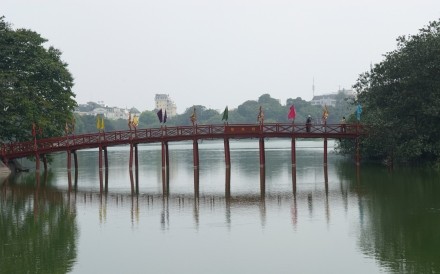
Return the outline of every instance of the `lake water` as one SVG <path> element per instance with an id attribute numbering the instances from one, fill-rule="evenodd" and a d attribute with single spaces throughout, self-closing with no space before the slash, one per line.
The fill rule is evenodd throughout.
<path id="1" fill-rule="evenodd" d="M 327 170 L 323 164 L 323 141 L 297 141 L 297 160 L 296 175 L 293 180 L 290 156 L 290 140 L 266 140 L 266 163 L 264 181 L 260 176 L 258 141 L 231 141 L 231 167 L 229 175 L 224 162 L 223 142 L 204 141 L 199 144 L 200 165 L 198 179 L 194 179 L 192 143 L 169 144 L 170 164 L 167 195 L 162 195 L 163 187 L 160 145 L 139 145 L 139 173 L 137 194 L 132 194 L 132 182 L 128 166 L 129 147 L 108 148 L 109 167 L 107 180 L 101 193 L 97 150 L 78 151 L 79 167 L 77 181 L 72 170 L 69 184 L 65 153 L 56 155 L 49 172 L 41 174 L 38 181 L 33 171 L 0 181 L 0 273 L 440 273 L 440 173 L 424 169 L 407 168 L 390 171 L 381 166 L 362 164 L 359 170 L 352 161 L 335 154 L 330 143 Z M 198 183 L 198 194 L 194 189 Z"/>

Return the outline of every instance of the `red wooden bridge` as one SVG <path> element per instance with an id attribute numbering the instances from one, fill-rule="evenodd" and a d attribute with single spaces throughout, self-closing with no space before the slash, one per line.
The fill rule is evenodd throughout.
<path id="1" fill-rule="evenodd" d="M 94 133 L 94 134 L 73 135 L 22 142 L 6 144 L 1 144 L 1 159 L 6 163 L 11 160 L 24 157 L 36 157 L 36 170 L 39 171 L 41 156 L 46 170 L 47 166 L 45 155 L 57 152 L 68 152 L 68 170 L 71 170 L 71 153 L 74 153 L 75 167 L 77 169 L 77 162 L 76 151 L 82 149 L 99 148 L 99 165 L 102 169 L 102 152 L 104 152 L 104 162 L 107 169 L 107 146 L 130 145 L 130 170 L 133 165 L 133 154 L 137 168 L 137 145 L 144 143 L 162 143 L 162 166 L 168 168 L 168 142 L 185 141 L 193 141 L 193 153 L 194 168 L 198 168 L 199 164 L 198 157 L 198 140 L 205 139 L 224 139 L 226 168 L 230 168 L 230 160 L 229 139 L 250 138 L 258 138 L 260 143 L 260 166 L 265 166 L 264 147 L 264 138 L 288 138 L 292 140 L 292 166 L 296 166 L 295 147 L 295 138 L 322 138 L 324 142 L 324 165 L 327 165 L 327 139 L 337 139 L 348 138 L 355 139 L 358 147 L 359 137 L 367 132 L 361 124 L 328 124 L 312 125 L 308 127 L 304 124 L 279 123 L 271 124 L 231 124 L 166 127 L 120 131 Z M 357 154 L 356 163 L 359 164 L 359 154 Z"/>

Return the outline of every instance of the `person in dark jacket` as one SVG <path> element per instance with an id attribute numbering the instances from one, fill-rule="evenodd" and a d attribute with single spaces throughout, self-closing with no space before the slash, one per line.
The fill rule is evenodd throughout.
<path id="1" fill-rule="evenodd" d="M 312 121 L 312 119 L 310 115 L 308 115 L 306 122 L 306 131 L 309 132 L 310 132 Z"/>

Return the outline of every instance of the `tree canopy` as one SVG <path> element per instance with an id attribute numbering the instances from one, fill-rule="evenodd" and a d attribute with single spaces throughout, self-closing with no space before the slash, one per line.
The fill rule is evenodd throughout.
<path id="1" fill-rule="evenodd" d="M 61 52 L 53 47 L 46 48 L 44 44 L 48 41 L 34 31 L 23 29 L 14 30 L 9 23 L 5 22 L 4 17 L 0 17 L 0 126 L 0 142 L 19 141 L 26 141 L 32 139 L 32 124 L 35 123 L 39 133 L 44 137 L 64 135 L 65 123 L 72 121 L 74 107 L 76 106 L 75 95 L 72 91 L 73 79 L 67 68 L 67 64 L 61 60 Z"/>
<path id="2" fill-rule="evenodd" d="M 362 156 L 374 159 L 383 159 L 414 162 L 435 161 L 440 160 L 440 29 L 440 22 L 435 21 L 422 28 L 417 35 L 402 36 L 397 39 L 397 49 L 385 54 L 383 61 L 371 68 L 371 70 L 360 75 L 354 87 L 358 93 L 358 101 L 362 104 L 363 110 L 362 122 L 370 125 L 370 134 L 362 143 Z"/>

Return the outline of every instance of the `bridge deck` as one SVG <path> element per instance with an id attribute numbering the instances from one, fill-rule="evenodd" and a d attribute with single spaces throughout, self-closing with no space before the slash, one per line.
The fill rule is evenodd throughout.
<path id="1" fill-rule="evenodd" d="M 185 126 L 152 128 L 132 130 L 94 133 L 95 134 L 70 135 L 53 138 L 41 139 L 32 141 L 6 144 L 1 144 L 1 157 L 8 160 L 40 154 L 45 154 L 63 151 L 71 151 L 89 148 L 103 147 L 132 144 L 177 141 L 208 139 L 245 138 L 336 138 L 356 138 L 366 133 L 364 127 L 359 124 L 332 124 L 312 125 L 308 130 L 305 124 L 277 123 L 272 124 L 237 124 L 205 125 Z"/>

